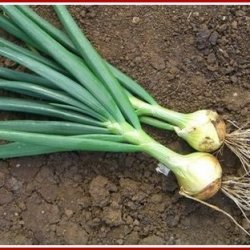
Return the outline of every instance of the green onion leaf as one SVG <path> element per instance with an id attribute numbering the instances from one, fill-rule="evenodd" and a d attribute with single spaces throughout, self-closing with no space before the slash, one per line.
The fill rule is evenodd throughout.
<path id="1" fill-rule="evenodd" d="M 28 73 L 18 71 L 3 67 L 0 67 L 0 78 L 3 78 L 9 80 L 18 81 L 27 82 L 40 85 L 45 87 L 49 87 L 54 89 L 58 89 L 59 88 L 50 81 L 44 78 L 43 77 Z"/>
<path id="2" fill-rule="evenodd" d="M 59 148 L 67 150 L 76 150 L 93 151 L 116 152 L 137 152 L 141 150 L 140 146 L 123 143 L 114 142 L 102 140 L 94 139 L 90 139 L 80 138 L 69 136 L 64 136 L 52 135 L 32 133 L 3 130 L 0 130 L 0 138 L 4 140 L 12 141 L 16 141 L 25 143 L 29 143 L 39 145 L 50 147 Z"/>
<path id="3" fill-rule="evenodd" d="M 7 18 L 1 15 L 0 16 L 0 28 L 1 28 L 7 32 L 23 41 L 28 44 L 34 47 L 36 47 L 36 44 L 21 30 L 17 27 Z"/>
<path id="4" fill-rule="evenodd" d="M 9 143 L 1 145 L 0 146 L 0 159 L 12 158 L 16 157 L 31 156 L 40 155 L 58 152 L 69 151 L 69 150 L 64 149 L 45 146 L 42 145 L 30 144 L 19 142 L 12 142 L 14 143 Z M 120 136 L 108 135 L 104 135 L 106 136 L 98 137 L 104 140 L 115 141 L 119 142 L 121 140 Z M 126 147 L 125 145 L 124 150 L 128 150 L 128 152 L 131 152 L 131 147 Z M 95 136 L 93 136 L 93 139 L 95 139 Z M 80 135 L 79 138 L 81 138 Z M 125 152 L 127 151 L 122 151 Z"/>
<path id="5" fill-rule="evenodd" d="M 41 155 L 45 154 L 58 152 L 67 151 L 67 149 L 54 148 L 50 148 L 50 147 L 32 144 L 28 144 L 19 142 L 15 142 L 11 143 L 0 145 L 0 158 L 3 159 L 18 157 L 30 156 Z"/>
<path id="6" fill-rule="evenodd" d="M 175 131 L 175 126 L 159 120 L 155 118 L 145 116 L 141 116 L 140 119 L 141 122 L 155 127 L 171 131 Z"/>
<path id="7" fill-rule="evenodd" d="M 105 128 L 87 125 L 85 125 L 78 123 L 59 121 L 47 121 L 25 120 L 10 120 L 8 121 L 0 121 L 0 129 L 3 130 L 12 130 L 24 132 L 30 132 L 39 133 L 50 134 L 67 135 L 100 134 L 106 134 L 110 132 Z"/>
<path id="8" fill-rule="evenodd" d="M 132 93 L 144 100 L 153 105 L 158 103 L 154 100 L 154 99 L 144 88 L 131 78 L 127 75 L 107 62 L 106 63 L 110 70 L 113 74 L 119 81 L 122 85 L 122 86 L 128 90 Z"/>
<path id="9" fill-rule="evenodd" d="M 59 118 L 70 121 L 88 125 L 100 126 L 100 127 L 104 126 L 103 123 L 86 116 L 78 114 L 78 113 L 57 108 L 43 102 L 34 101 L 15 98 L 4 97 L 0 97 L 0 110 L 9 111 L 16 111 L 20 112 L 37 114 L 46 116 L 50 116 Z"/>
<path id="10" fill-rule="evenodd" d="M 16 7 L 20 10 L 28 17 L 56 40 L 64 46 L 72 51 L 74 51 L 74 53 L 77 53 L 77 51 L 75 47 L 71 41 L 65 33 L 61 31 L 46 20 L 41 17 L 29 7 L 25 5 L 17 5 Z"/>
<path id="11" fill-rule="evenodd" d="M 106 134 L 85 134 L 87 135 L 83 134 L 85 135 L 78 135 L 74 136 L 74 138 L 91 139 L 99 140 L 103 141 L 118 142 L 123 142 L 125 141 L 124 136 L 120 135 Z"/>
<path id="12" fill-rule="evenodd" d="M 0 38 L 0 46 L 2 47 L 6 47 L 12 49 L 29 57 L 35 59 L 35 60 L 44 64 L 62 73 L 65 73 L 65 70 L 64 70 L 54 62 L 50 60 L 49 60 L 42 56 L 38 54 L 36 54 L 31 51 L 6 40 L 2 38 Z"/>
<path id="13" fill-rule="evenodd" d="M 86 114 L 94 118 L 96 118 L 96 119 L 104 122 L 108 120 L 100 114 L 95 112 L 87 107 L 85 109 L 65 104 L 50 102 L 49 104 L 53 106 L 61 108 L 67 110 L 71 110 L 76 112 L 85 114 L 86 116 Z"/>

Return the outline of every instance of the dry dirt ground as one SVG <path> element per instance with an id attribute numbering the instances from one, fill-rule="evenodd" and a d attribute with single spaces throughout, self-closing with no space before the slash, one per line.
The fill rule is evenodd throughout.
<path id="1" fill-rule="evenodd" d="M 250 239 L 222 214 L 180 196 L 174 176 L 165 177 L 156 173 L 157 162 L 142 154 L 122 154 L 71 152 L 34 157 L 26 157 L 0 161 L 0 244 L 143 244 L 147 245 L 154 244 L 250 244 Z M 250 27 L 249 6 L 71 6 L 70 10 L 100 53 L 112 63 L 137 80 L 163 105 L 184 112 L 190 112 L 202 108 L 216 109 L 226 119 L 235 120 L 240 124 L 244 124 L 249 116 L 249 68 L 250 56 L 249 51 Z M 190 148 L 175 136 L 163 131 L 146 128 L 158 140 L 179 152 L 191 152 Z M 249 225 L 232 202 L 220 193 L 209 201 L 219 206 L 229 212 L 249 230 Z M 225 173 L 237 173 L 239 166 L 237 159 L 226 150 L 221 158 Z M 50 6 L 36 6 L 35 10 L 58 26 L 58 21 Z M 1 59 L 2 64 L 12 68 L 19 67 L 15 63 Z M 12 114 L 1 113 L 1 118 L 12 117 Z"/>

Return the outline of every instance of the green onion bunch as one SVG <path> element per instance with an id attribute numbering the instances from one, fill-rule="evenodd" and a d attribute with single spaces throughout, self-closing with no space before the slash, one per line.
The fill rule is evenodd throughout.
<path id="1" fill-rule="evenodd" d="M 42 18 L 26 6 L 15 6 L 8 5 L 1 6 L 3 13 L 0 17 L 0 27 L 24 42 L 26 48 L 17 45 L 0 37 L 0 55 L 9 59 L 29 69 L 32 73 L 21 72 L 2 67 L 0 69 L 0 89 L 22 94 L 23 98 L 0 97 L 0 110 L 30 113 L 46 117 L 47 120 L 16 120 L 0 121 L 0 139 L 9 142 L 0 146 L 0 158 L 7 158 L 74 150 L 118 152 L 143 152 L 153 157 L 161 163 L 160 171 L 164 173 L 166 169 L 171 170 L 175 175 L 179 184 L 180 192 L 186 196 L 199 200 L 205 200 L 212 197 L 219 189 L 236 202 L 240 209 L 250 210 L 250 197 L 244 198 L 243 203 L 239 203 L 239 198 L 233 194 L 238 188 L 239 184 L 246 181 L 249 189 L 250 183 L 247 175 L 239 182 L 235 181 L 234 189 L 228 188 L 230 180 L 222 181 L 222 169 L 216 157 L 209 153 L 218 149 L 226 141 L 230 142 L 235 141 L 235 136 L 231 135 L 232 140 L 227 139 L 225 123 L 215 111 L 202 110 L 189 114 L 183 114 L 161 107 L 147 91 L 129 77 L 103 59 L 94 48 L 72 18 L 65 6 L 59 5 L 54 7 L 66 33 L 58 29 Z M 181 155 L 169 149 L 155 140 L 141 128 L 141 122 L 157 127 L 174 131 L 198 151 L 187 155 Z M 249 133 L 245 133 L 241 152 L 246 153 L 249 145 L 244 145 Z M 248 154 L 242 161 L 249 161 Z"/>
<path id="2" fill-rule="evenodd" d="M 176 132 L 178 136 L 185 140 L 195 149 L 202 152 L 213 152 L 226 145 L 235 153 L 240 160 L 247 174 L 250 169 L 250 150 L 249 146 L 250 138 L 250 129 L 245 129 L 239 128 L 235 131 L 231 133 L 226 133 L 226 125 L 222 118 L 217 112 L 210 110 L 200 110 L 189 114 L 185 114 L 165 108 L 158 104 L 156 100 L 144 89 L 136 82 L 106 61 L 104 61 L 112 74 L 118 80 L 122 87 L 126 89 L 126 93 L 141 122 L 159 128 Z M 18 9 L 22 12 L 39 26 L 52 37 L 77 56 L 82 57 L 81 51 L 72 39 L 72 34 L 67 35 L 62 31 L 56 28 L 38 15 L 26 6 L 18 6 Z M 35 48 L 40 51 L 45 52 L 47 51 L 35 42 L 17 26 L 7 18 L 0 16 L 0 27 L 25 42 L 30 47 Z M 35 57 L 49 66 L 53 66 L 60 71 L 63 69 L 57 66 L 47 59 Z M 6 43 L 3 39 L 1 45 L 13 48 L 13 44 Z M 15 47 L 18 51 L 21 48 Z M 30 57 L 33 53 L 28 53 Z"/>

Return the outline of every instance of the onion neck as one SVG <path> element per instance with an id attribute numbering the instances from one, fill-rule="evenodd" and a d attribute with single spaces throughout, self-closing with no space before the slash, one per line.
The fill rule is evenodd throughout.
<path id="1" fill-rule="evenodd" d="M 181 128 L 185 127 L 186 119 L 186 114 L 184 114 L 168 109 L 156 104 L 155 105 L 149 104 L 143 101 L 142 101 L 135 97 L 131 95 L 129 95 L 129 100 L 139 116 L 145 115 L 157 118 L 167 122 L 173 125 L 175 125 Z"/>
<path id="2" fill-rule="evenodd" d="M 107 128 L 113 133 L 122 135 L 126 141 L 132 144 L 138 145 L 141 147 L 142 151 L 150 155 L 156 159 L 160 162 L 167 166 L 170 170 L 175 171 L 176 168 L 180 168 L 180 161 L 185 157 L 169 149 L 156 141 L 141 129 L 137 129 L 133 128 L 130 124 L 126 123 L 118 124 L 120 123 L 109 123 L 108 125 L 107 123 Z"/>

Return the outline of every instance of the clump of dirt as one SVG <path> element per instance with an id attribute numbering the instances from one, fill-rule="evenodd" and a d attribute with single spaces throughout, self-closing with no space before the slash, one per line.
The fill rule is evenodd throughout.
<path id="1" fill-rule="evenodd" d="M 193 244 L 250 244 L 249 238 L 225 217 L 210 209 L 180 196 L 175 178 L 171 174 L 167 177 L 156 173 L 157 162 L 143 154 L 120 154 L 74 152 L 70 153 L 59 153 L 43 156 L 18 158 L 9 160 L 0 161 L 0 244 L 142 244 L 146 245 Z M 250 29 L 249 6 L 79 6 L 70 6 L 71 12 L 94 45 L 105 58 L 138 81 L 163 105 L 184 112 L 190 112 L 202 108 L 215 109 L 223 115 L 225 119 L 235 120 L 241 124 L 246 122 L 249 111 L 249 37 Z M 190 151 L 187 145 L 169 133 L 150 128 L 146 128 L 154 137 L 179 152 Z M 220 193 L 209 201 L 223 208 L 237 218 L 248 230 L 250 225 L 243 219 L 235 205 Z M 221 159 L 226 172 L 235 173 L 240 162 L 228 151 Z M 34 6 L 36 10 L 54 24 L 60 26 L 51 6 Z M 22 69 L 16 64 L 1 58 L 1 65 Z M 1 118 L 19 117 L 19 115 L 1 113 Z"/>

